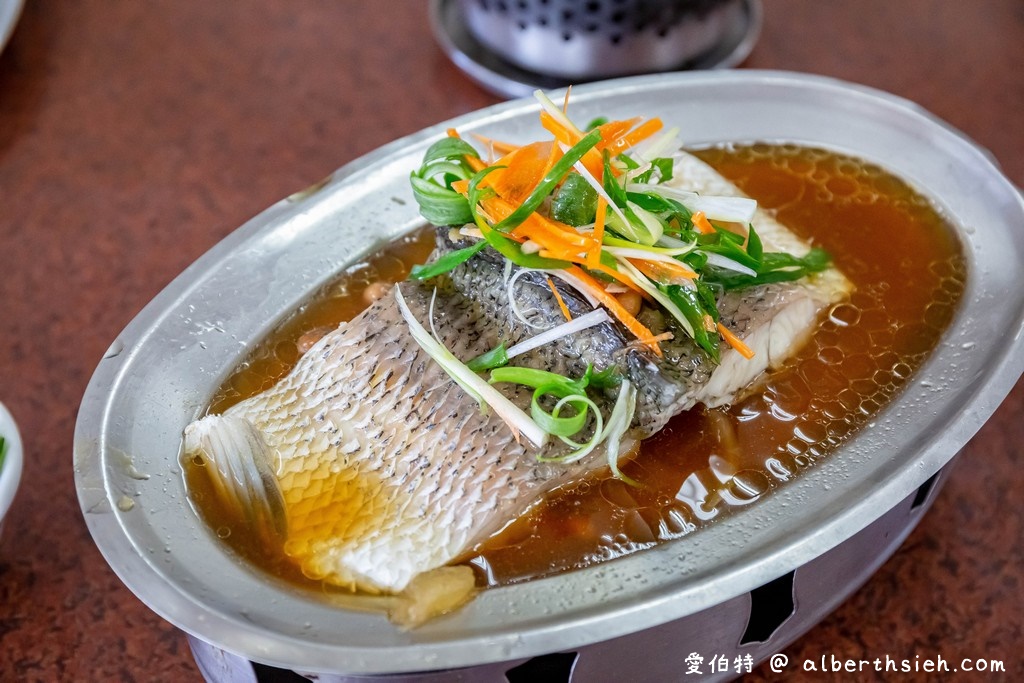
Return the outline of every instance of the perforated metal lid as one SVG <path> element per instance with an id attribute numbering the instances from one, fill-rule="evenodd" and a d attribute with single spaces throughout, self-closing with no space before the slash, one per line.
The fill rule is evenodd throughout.
<path id="1" fill-rule="evenodd" d="M 591 0 L 584 2 L 569 0 L 460 0 L 459 4 L 470 32 L 483 45 L 513 65 L 545 75 L 584 80 L 675 69 L 713 49 L 732 27 L 744 21 L 743 0 Z"/>

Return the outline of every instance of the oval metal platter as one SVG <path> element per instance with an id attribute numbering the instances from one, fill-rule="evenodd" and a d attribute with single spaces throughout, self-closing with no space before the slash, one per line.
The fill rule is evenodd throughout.
<path id="1" fill-rule="evenodd" d="M 247 659 L 311 672 L 383 673 L 452 668 L 564 650 L 652 627 L 708 608 L 780 576 L 839 544 L 905 497 L 954 456 L 996 409 L 1024 370 L 1021 332 L 1024 296 L 1016 275 L 1024 257 L 1024 207 L 1020 196 L 985 152 L 956 131 L 910 102 L 874 90 L 820 77 L 780 72 L 734 71 L 642 76 L 574 88 L 571 109 L 578 121 L 596 117 L 658 116 L 680 128 L 686 145 L 763 141 L 820 146 L 875 162 L 905 179 L 935 201 L 958 225 L 969 261 L 969 279 L 959 312 L 934 353 L 900 395 L 839 450 L 765 498 L 688 537 L 591 568 L 487 591 L 461 610 L 408 632 L 394 627 L 382 613 L 350 609 L 268 577 L 239 559 L 200 521 L 187 498 L 178 458 L 183 427 L 203 412 L 216 388 L 256 342 L 323 284 L 380 246 L 422 224 L 407 179 L 429 145 L 449 128 L 517 142 L 541 135 L 534 100 L 513 101 L 433 126 L 354 161 L 314 188 L 279 202 L 241 227 L 183 272 L 130 323 L 100 362 L 82 401 L 75 437 L 74 462 L 80 504 L 97 546 L 124 583 L 149 607 L 187 632 Z"/>

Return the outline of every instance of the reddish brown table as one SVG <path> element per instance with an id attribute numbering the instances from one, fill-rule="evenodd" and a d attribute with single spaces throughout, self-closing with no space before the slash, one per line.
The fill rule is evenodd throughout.
<path id="1" fill-rule="evenodd" d="M 275 201 L 395 137 L 498 101 L 451 65 L 429 33 L 425 2 L 392 3 L 174 0 L 170 2 L 30 1 L 0 61 L 0 396 L 20 422 L 26 445 L 25 477 L 0 543 L 0 680 L 195 680 L 199 677 L 182 634 L 156 616 L 123 587 L 97 552 L 86 530 L 74 491 L 71 453 L 76 410 L 90 374 L 115 335 L 176 274 L 231 230 Z M 1021 504 L 1024 385 L 1020 384 L 968 448 L 934 508 L 902 548 L 864 588 L 787 652 L 793 661 L 831 654 L 846 658 L 936 656 L 1002 659 L 1010 673 L 1022 674 L 1024 553 Z M 821 73 L 877 87 L 916 101 L 993 151 L 1012 181 L 1024 186 L 1024 6 L 1017 0 L 860 0 L 856 2 L 768 0 L 762 36 L 744 66 Z M 751 680 L 771 679 L 764 667 Z"/>

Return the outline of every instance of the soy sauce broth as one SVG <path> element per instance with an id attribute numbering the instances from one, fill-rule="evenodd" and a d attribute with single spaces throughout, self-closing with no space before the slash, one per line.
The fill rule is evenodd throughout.
<path id="1" fill-rule="evenodd" d="M 462 558 L 477 568 L 483 584 L 503 585 L 590 565 L 684 536 L 736 509 L 750 505 L 829 455 L 895 395 L 933 349 L 955 313 L 966 280 L 966 263 L 956 231 L 925 197 L 888 172 L 856 159 L 823 150 L 787 145 L 754 144 L 695 151 L 806 241 L 825 248 L 856 288 L 850 299 L 829 309 L 811 340 L 755 393 L 723 410 L 694 409 L 675 417 L 660 433 L 642 443 L 638 456 L 623 467 L 624 474 L 640 483 L 635 488 L 605 474 L 552 493 L 532 511 Z M 397 242 L 349 272 L 302 308 L 264 341 L 228 380 L 210 405 L 214 413 L 265 389 L 283 377 L 299 358 L 303 336 L 354 317 L 366 304 L 365 291 L 376 282 L 403 280 L 412 264 L 425 260 L 433 245 L 432 231 L 424 231 Z M 185 473 L 191 499 L 211 528 L 241 555 L 268 572 L 295 583 L 322 586 L 303 577 L 279 549 L 268 550 L 218 504 L 200 467 L 186 462 Z"/>

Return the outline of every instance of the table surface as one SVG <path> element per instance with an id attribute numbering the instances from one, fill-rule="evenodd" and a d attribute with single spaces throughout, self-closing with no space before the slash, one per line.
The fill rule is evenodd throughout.
<path id="1" fill-rule="evenodd" d="M 392 3 L 176 0 L 169 2 L 29 0 L 0 61 L 0 395 L 19 422 L 27 450 L 23 482 L 0 539 L 0 680 L 198 680 L 183 634 L 148 610 L 116 578 L 91 541 L 77 503 L 72 472 L 72 438 L 78 405 L 93 369 L 113 338 L 148 301 L 199 255 L 263 208 L 392 139 L 499 101 L 452 66 L 430 34 L 425 2 Z M 1024 543 L 1020 500 L 1024 422 L 1024 384 L 1020 383 L 965 450 L 952 478 L 925 519 L 891 560 L 846 603 L 786 651 L 792 661 L 829 655 L 860 659 L 933 657 L 1002 659 L 1008 671 L 1023 673 Z M 769 0 L 759 41 L 742 67 L 821 73 L 886 90 L 917 102 L 991 150 L 1012 182 L 1024 186 L 1024 4 L 1017 0 L 860 0 L 856 2 Z M 772 673 L 762 666 L 749 679 L 769 680 Z"/>

